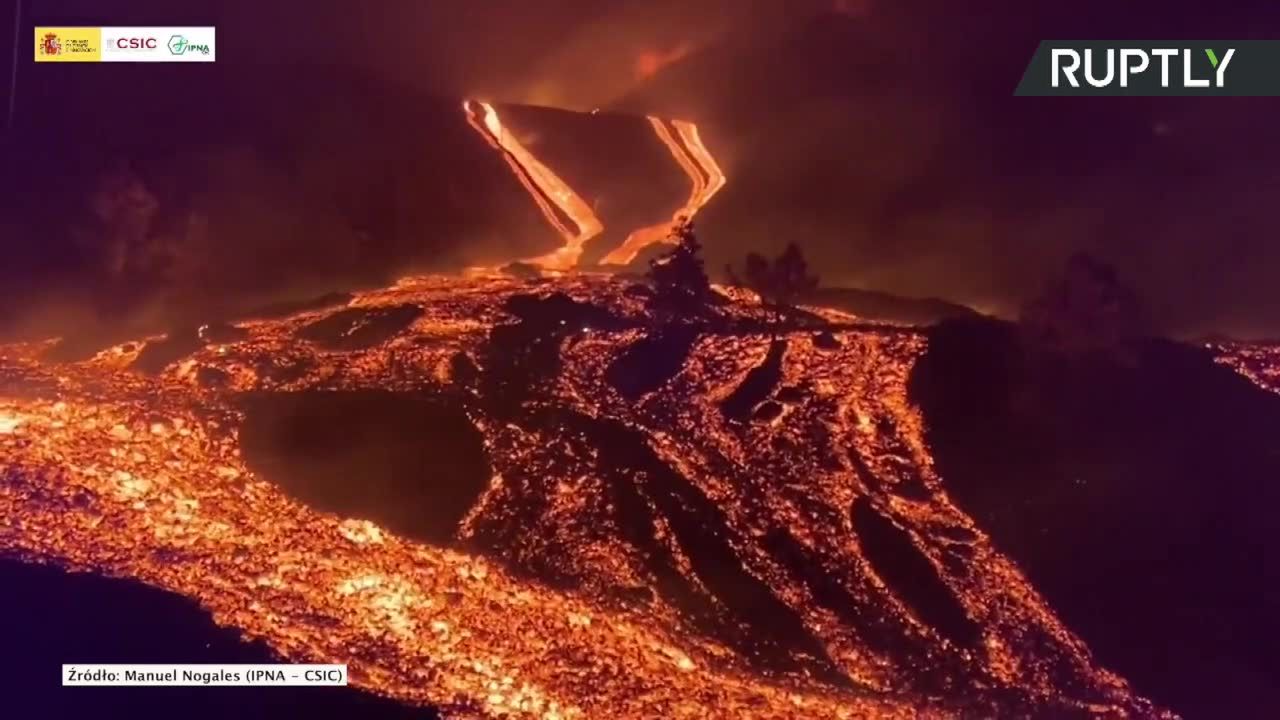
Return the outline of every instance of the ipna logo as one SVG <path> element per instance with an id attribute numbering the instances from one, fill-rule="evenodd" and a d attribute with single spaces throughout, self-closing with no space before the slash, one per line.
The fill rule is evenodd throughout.
<path id="1" fill-rule="evenodd" d="M 174 55 L 183 55 L 188 53 L 197 52 L 205 55 L 209 54 L 210 50 L 208 44 L 201 44 L 191 43 L 182 35 L 173 35 L 168 42 L 169 51 Z"/>

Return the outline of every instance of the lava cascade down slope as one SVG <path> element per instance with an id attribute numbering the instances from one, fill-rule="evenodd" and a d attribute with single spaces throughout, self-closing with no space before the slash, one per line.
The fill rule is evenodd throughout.
<path id="1" fill-rule="evenodd" d="M 179 78 L 166 68 L 145 68 L 147 75 L 176 89 L 160 98 L 135 78 L 106 67 L 92 82 L 68 74 L 56 97 L 37 92 L 26 122 L 14 132 L 19 141 L 0 146 L 0 229 L 13 243 L 1 275 L 7 303 L 59 306 L 81 298 L 90 306 L 164 305 L 165 322 L 237 316 L 258 305 L 319 287 L 381 286 L 409 272 L 490 268 L 518 257 L 553 271 L 591 265 L 613 252 L 612 264 L 624 264 L 647 244 L 662 242 L 675 215 L 693 216 L 726 181 L 696 126 L 642 115 L 596 114 L 426 96 L 360 78 L 271 73 L 248 79 L 214 68 L 196 78 Z M 117 112 L 73 119 L 55 109 L 67 103 L 117 107 Z M 181 124 L 155 122 L 176 107 L 202 107 Z M 122 275 L 115 284 L 99 275 Z"/>

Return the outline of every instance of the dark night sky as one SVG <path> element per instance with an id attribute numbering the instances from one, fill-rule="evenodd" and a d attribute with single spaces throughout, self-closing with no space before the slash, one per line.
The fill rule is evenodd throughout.
<path id="1" fill-rule="evenodd" d="M 797 239 L 822 268 L 827 281 L 917 295 L 937 295 L 1009 313 L 1075 250 L 1087 250 L 1114 264 L 1148 302 L 1158 323 L 1170 331 L 1280 336 L 1280 252 L 1275 219 L 1280 99 L 1014 99 L 1011 92 L 1038 41 L 1055 38 L 1279 38 L 1280 5 L 1257 1 L 1180 7 L 1154 1 L 1045 3 L 856 0 L 739 2 L 728 0 L 342 2 L 337 0 L 177 3 L 159 0 L 25 0 L 24 28 L 36 24 L 216 24 L 220 63 L 233 66 L 324 65 L 355 67 L 422 91 L 579 108 L 611 106 L 692 116 L 706 123 L 712 147 L 723 153 L 735 190 L 706 213 L 708 251 L 714 264 L 753 248 L 770 249 Z M 23 30 L 19 84 L 35 82 L 28 31 Z"/>

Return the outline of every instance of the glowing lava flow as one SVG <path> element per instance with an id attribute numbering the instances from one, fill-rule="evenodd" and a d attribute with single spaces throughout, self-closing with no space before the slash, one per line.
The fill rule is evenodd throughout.
<path id="1" fill-rule="evenodd" d="M 1230 367 L 1260 387 L 1267 390 L 1280 394 L 1280 344 L 1254 343 L 1229 343 L 1209 344 L 1208 348 L 1217 354 L 1216 362 Z"/>
<path id="2" fill-rule="evenodd" d="M 702 192 L 691 211 L 695 212 L 703 206 L 722 188 L 726 181 L 726 177 L 701 139 L 698 128 L 694 123 L 676 120 L 672 123 L 691 156 L 707 176 Z"/>
<path id="3" fill-rule="evenodd" d="M 503 125 L 494 107 L 490 103 L 476 102 L 484 110 L 483 125 L 478 119 L 470 101 L 464 101 L 463 105 L 468 121 L 494 148 L 502 151 L 505 159 L 549 222 L 564 237 L 565 245 L 552 253 L 523 261 L 554 270 L 566 270 L 576 265 L 584 243 L 604 230 L 603 226 L 588 204 L 567 184 L 518 141 Z M 577 228 L 570 228 L 557 214 L 557 210 L 570 220 Z"/>
<path id="4" fill-rule="evenodd" d="M 650 116 L 648 119 L 657 136 L 691 180 L 692 185 L 689 200 L 674 213 L 671 221 L 638 229 L 630 234 L 621 246 L 604 257 L 601 264 L 612 264 L 625 265 L 631 262 L 642 248 L 657 243 L 666 242 L 673 224 L 684 218 L 691 218 L 718 192 L 725 182 L 725 176 L 701 140 L 695 124 L 683 121 L 670 121 L 679 139 L 674 136 L 663 120 Z"/>
<path id="5" fill-rule="evenodd" d="M 834 331 L 835 347 L 821 347 L 807 330 L 784 335 L 773 415 L 742 422 L 725 418 L 722 403 L 780 339 L 733 329 L 764 318 L 756 304 L 727 303 L 724 329 L 703 333 L 665 383 L 637 399 L 615 390 L 607 368 L 635 348 L 641 329 L 594 330 L 556 348 L 560 369 L 537 382 L 528 414 L 509 418 L 483 389 L 509 373 L 495 364 L 471 378 L 458 358 L 509 357 L 511 333 L 497 333 L 514 298 L 547 291 L 546 282 L 408 277 L 391 288 L 361 292 L 346 305 L 239 323 L 240 339 L 198 348 L 152 377 L 129 370 L 150 343 L 124 343 L 83 362 L 51 365 L 40 359 L 50 344 L 0 347 L 0 554 L 134 579 L 195 599 L 222 625 L 235 627 L 296 662 L 347 662 L 355 685 L 457 718 L 546 720 L 739 718 L 755 720 L 969 717 L 1165 717 L 1093 658 L 1012 563 L 948 497 L 923 435 L 924 418 L 908 399 L 908 378 L 927 341 L 912 331 L 844 328 Z M 355 514 L 308 506 L 260 473 L 244 450 L 256 433 L 247 393 L 262 398 L 371 392 L 463 405 L 484 442 L 493 472 L 456 534 L 460 543 L 430 544 Z M 554 280 L 555 290 L 619 318 L 643 319 L 643 300 L 625 292 L 628 280 L 586 274 Z M 332 349 L 313 334 L 319 322 L 340 337 L 407 305 L 422 312 L 393 336 L 360 348 Z M 916 586 L 888 571 L 876 549 L 915 556 L 956 618 L 938 620 Z M 869 532 L 855 507 L 879 517 L 880 532 Z M 424 447 L 450 452 L 432 432 L 421 433 Z M 356 427 L 380 411 L 334 420 Z"/>
<path id="6" fill-rule="evenodd" d="M 468 122 L 494 149 L 498 150 L 551 226 L 564 238 L 565 244 L 554 252 L 522 261 L 550 270 L 566 270 L 576 266 L 586 242 L 603 231 L 603 225 L 590 206 L 565 182 L 516 139 L 503 124 L 495 108 L 489 103 L 475 102 L 483 112 L 483 118 L 470 101 L 464 101 L 463 106 Z M 692 182 L 689 198 L 673 215 L 671 220 L 638 229 L 629 234 L 623 244 L 604 257 L 601 264 L 624 265 L 630 263 L 643 247 L 666 241 L 673 225 L 680 220 L 693 217 L 725 184 L 725 175 L 701 139 L 696 124 L 685 121 L 667 121 L 649 115 L 648 120 L 656 135 Z"/>

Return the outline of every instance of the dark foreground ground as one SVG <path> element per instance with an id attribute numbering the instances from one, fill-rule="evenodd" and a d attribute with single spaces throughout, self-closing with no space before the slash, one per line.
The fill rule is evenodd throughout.
<path id="1" fill-rule="evenodd" d="M 263 644 L 243 642 L 236 631 L 216 626 L 207 614 L 190 600 L 131 581 L 106 578 L 0 559 L 0 706 L 0 717 L 61 719 L 140 718 L 248 719 L 323 718 L 433 720 L 439 716 L 426 709 L 410 707 L 351 688 L 235 688 L 231 687 L 67 688 L 59 686 L 62 663 L 264 663 L 279 662 Z"/>
<path id="2" fill-rule="evenodd" d="M 1129 680 L 1139 693 L 1190 718 L 1274 718 L 1274 689 L 1280 685 L 1280 623 L 1275 616 L 1275 512 L 1280 464 L 1280 399 L 1218 363 L 1202 349 L 1163 341 L 1144 342 L 1125 362 L 1096 357 L 1038 357 L 1024 348 L 1012 326 L 988 321 L 949 321 L 930 330 L 930 348 L 915 369 L 911 389 L 928 422 L 928 440 L 949 494 L 1023 569 L 1061 618 L 1086 642 L 1100 663 Z"/>

